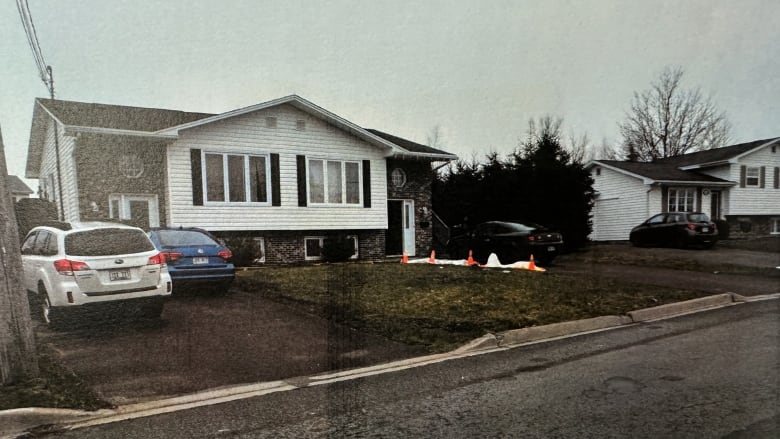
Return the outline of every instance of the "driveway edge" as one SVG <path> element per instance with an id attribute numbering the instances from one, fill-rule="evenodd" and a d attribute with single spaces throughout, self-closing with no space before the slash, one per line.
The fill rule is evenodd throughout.
<path id="1" fill-rule="evenodd" d="M 331 382 L 423 365 L 453 358 L 476 355 L 492 350 L 509 348 L 518 345 L 612 329 L 635 324 L 658 320 L 750 302 L 780 299 L 780 293 L 757 296 L 743 296 L 732 293 L 727 293 L 632 311 L 622 316 L 612 315 L 511 330 L 495 334 L 489 334 L 473 340 L 450 352 L 409 359 L 351 370 L 322 374 L 298 380 L 286 380 L 235 386 L 209 390 L 193 394 L 123 406 L 113 410 L 107 409 L 89 412 L 77 410 L 45 408 L 23 408 L 0 411 L 0 439 L 11 439 L 32 431 L 38 432 L 59 431 L 64 425 L 67 429 L 119 421 L 132 418 L 170 412 L 204 405 L 224 402 L 309 386 L 326 384 Z"/>

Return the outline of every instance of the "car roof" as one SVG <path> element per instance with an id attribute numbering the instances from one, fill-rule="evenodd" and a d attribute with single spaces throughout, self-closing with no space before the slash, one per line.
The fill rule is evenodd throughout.
<path id="1" fill-rule="evenodd" d="M 43 225 L 34 227 L 32 230 L 44 229 L 46 230 L 62 232 L 74 232 L 88 230 L 113 228 L 137 230 L 144 231 L 137 227 L 127 225 L 120 223 L 91 221 L 93 222 L 50 222 Z"/>

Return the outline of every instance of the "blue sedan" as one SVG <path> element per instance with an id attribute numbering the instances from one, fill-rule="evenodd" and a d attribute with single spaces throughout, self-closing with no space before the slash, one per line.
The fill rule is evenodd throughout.
<path id="1" fill-rule="evenodd" d="M 215 284 L 225 288 L 229 287 L 235 277 L 235 267 L 230 261 L 233 253 L 206 231 L 198 228 L 154 228 L 149 232 L 149 236 L 156 247 L 165 256 L 169 272 L 174 286 L 186 283 L 205 284 Z"/>

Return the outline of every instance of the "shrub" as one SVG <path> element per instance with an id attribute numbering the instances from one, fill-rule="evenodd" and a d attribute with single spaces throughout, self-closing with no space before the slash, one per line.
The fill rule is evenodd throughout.
<path id="1" fill-rule="evenodd" d="M 322 255 L 324 262 L 343 262 L 348 260 L 354 253 L 354 240 L 343 235 L 337 235 L 325 239 L 323 244 Z"/>
<path id="2" fill-rule="evenodd" d="M 58 221 L 58 214 L 56 205 L 51 201 L 35 198 L 24 198 L 15 203 L 15 209 L 20 240 L 22 240 L 32 228 L 42 225 L 50 224 Z"/>
<path id="3" fill-rule="evenodd" d="M 262 248 L 258 242 L 252 237 L 229 237 L 223 239 L 225 246 L 231 250 L 233 256 L 232 261 L 234 265 L 243 267 L 257 265 L 256 260 L 263 257 Z"/>

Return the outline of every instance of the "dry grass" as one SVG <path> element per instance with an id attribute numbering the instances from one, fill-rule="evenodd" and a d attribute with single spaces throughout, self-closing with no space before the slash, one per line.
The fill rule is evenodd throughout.
<path id="1" fill-rule="evenodd" d="M 627 284 L 608 279 L 582 278 L 558 274 L 473 268 L 453 266 L 381 264 L 329 264 L 299 267 L 270 267 L 240 273 L 237 284 L 240 289 L 295 304 L 313 313 L 402 342 L 426 345 L 431 351 L 442 351 L 489 332 L 627 312 L 635 309 L 699 297 L 702 293 L 636 284 Z"/>

